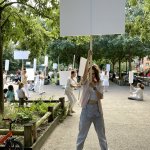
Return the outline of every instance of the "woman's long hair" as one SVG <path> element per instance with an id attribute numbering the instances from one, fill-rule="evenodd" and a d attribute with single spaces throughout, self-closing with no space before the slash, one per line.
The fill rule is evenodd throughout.
<path id="1" fill-rule="evenodd" d="M 142 83 L 138 83 L 138 86 L 143 90 L 144 89 L 144 85 Z"/>
<path id="2" fill-rule="evenodd" d="M 25 85 L 21 82 L 20 81 L 18 89 L 19 88 L 20 89 Z"/>
<path id="3" fill-rule="evenodd" d="M 95 75 L 95 77 L 98 83 L 100 81 L 100 77 L 99 72 L 100 72 L 99 67 L 95 64 L 93 65 L 92 66 L 92 70 L 94 71 Z"/>

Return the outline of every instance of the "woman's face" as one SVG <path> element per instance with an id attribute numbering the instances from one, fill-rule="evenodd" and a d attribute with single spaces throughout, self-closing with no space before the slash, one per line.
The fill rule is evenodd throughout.
<path id="1" fill-rule="evenodd" d="M 93 82 L 97 82 L 97 81 L 94 70 L 92 70 L 92 78 Z"/>

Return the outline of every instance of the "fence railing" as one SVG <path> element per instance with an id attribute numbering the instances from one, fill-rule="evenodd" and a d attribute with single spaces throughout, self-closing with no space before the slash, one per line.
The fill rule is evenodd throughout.
<path id="1" fill-rule="evenodd" d="M 14 136 L 15 135 L 24 136 L 24 147 L 31 147 L 33 144 L 37 139 L 37 129 L 41 124 L 47 120 L 48 122 L 52 122 L 54 119 L 54 113 L 58 108 L 62 108 L 60 109 L 64 110 L 66 106 L 65 105 L 65 99 L 66 98 L 63 97 L 59 98 L 59 100 L 45 100 L 42 102 L 55 102 L 57 103 L 54 107 L 50 106 L 49 105 L 48 110 L 46 114 L 36 122 L 37 121 L 31 121 L 28 123 L 24 125 L 24 130 L 17 130 L 13 131 Z M 8 133 L 9 130 L 7 129 L 0 129 L 0 135 L 4 135 Z M 40 100 L 36 100 L 37 103 Z M 32 101 L 32 102 L 36 102 L 34 101 Z M 31 103 L 31 99 L 30 101 Z"/>

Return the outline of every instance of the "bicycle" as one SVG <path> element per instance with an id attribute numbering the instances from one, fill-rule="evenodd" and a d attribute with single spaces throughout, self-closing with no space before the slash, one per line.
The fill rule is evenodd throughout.
<path id="1" fill-rule="evenodd" d="M 23 150 L 23 146 L 21 142 L 19 141 L 14 137 L 13 136 L 12 128 L 12 124 L 16 122 L 16 118 L 15 120 L 13 120 L 9 118 L 5 119 L 4 118 L 1 120 L 8 122 L 9 122 L 9 130 L 7 134 L 3 136 L 0 136 L 0 145 L 4 145 L 4 149 L 7 150 Z"/>

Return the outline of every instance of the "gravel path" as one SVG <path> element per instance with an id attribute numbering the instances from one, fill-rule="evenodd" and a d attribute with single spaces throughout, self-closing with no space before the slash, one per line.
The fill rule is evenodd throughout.
<path id="1" fill-rule="evenodd" d="M 125 86 L 119 86 L 115 84 L 111 83 L 109 91 L 105 93 L 104 100 L 102 101 L 106 131 L 106 135 L 108 143 L 110 150 L 150 150 L 150 87 L 146 87 L 144 91 L 144 95 L 145 99 L 144 101 L 138 101 L 128 100 L 127 98 L 129 94 L 129 87 Z M 79 118 L 81 109 L 77 103 L 75 109 L 76 113 L 71 117 L 66 118 L 63 123 L 59 124 L 54 131 L 45 142 L 41 150 L 75 150 L 78 131 Z M 94 129 L 92 124 L 85 143 L 84 150 L 100 150 L 98 141 L 97 136 Z M 51 88 L 45 88 L 47 90 L 45 95 L 49 95 L 54 94 L 58 96 L 63 96 L 64 90 L 59 86 L 51 86 Z M 76 97 L 78 97 L 78 90 L 75 90 Z"/>

